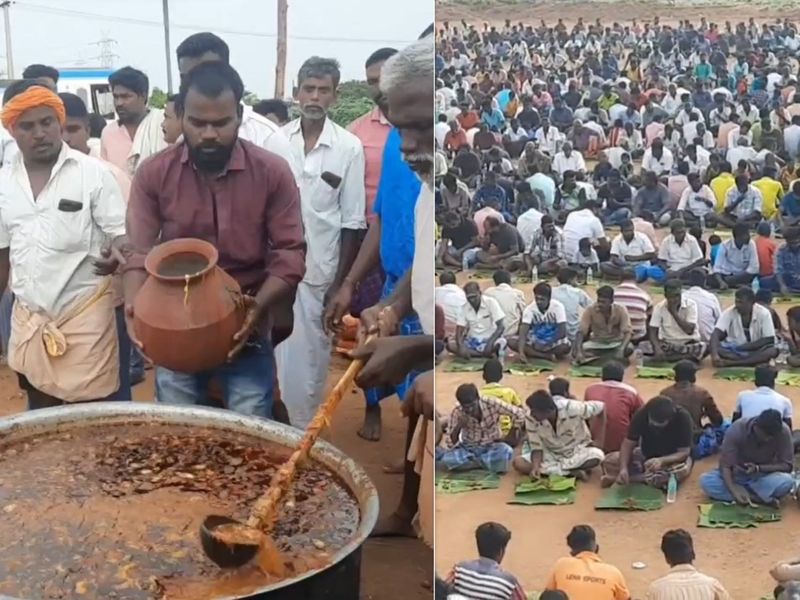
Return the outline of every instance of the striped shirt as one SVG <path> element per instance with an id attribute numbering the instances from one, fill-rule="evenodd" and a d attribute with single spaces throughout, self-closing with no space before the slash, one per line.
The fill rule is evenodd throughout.
<path id="1" fill-rule="evenodd" d="M 497 562 L 488 558 L 482 557 L 474 560 L 462 561 L 454 566 L 446 581 L 451 586 L 453 593 L 461 595 L 470 600 L 526 600 L 527 597 L 521 585 L 515 576 L 503 570 Z"/>
<path id="2" fill-rule="evenodd" d="M 647 312 L 651 305 L 651 298 L 648 293 L 632 282 L 624 282 L 615 287 L 614 292 L 614 302 L 623 306 L 627 309 L 631 324 L 633 338 L 636 339 L 645 335 L 647 328 Z"/>
<path id="3" fill-rule="evenodd" d="M 730 596 L 718 580 L 699 572 L 690 564 L 675 565 L 668 574 L 656 580 L 650 585 L 646 596 L 647 600 L 730 600 Z"/>

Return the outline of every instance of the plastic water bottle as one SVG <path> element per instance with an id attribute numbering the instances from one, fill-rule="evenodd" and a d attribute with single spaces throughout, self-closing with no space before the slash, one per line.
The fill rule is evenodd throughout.
<path id="1" fill-rule="evenodd" d="M 538 281 L 539 277 L 538 271 L 538 267 L 539 266 L 535 265 L 532 267 L 531 274 L 531 279 L 532 283 L 536 283 Z"/>
<path id="2" fill-rule="evenodd" d="M 752 283 L 752 289 L 754 293 L 758 293 L 760 286 L 759 276 L 757 275 L 753 278 Z"/>
<path id="3" fill-rule="evenodd" d="M 469 270 L 469 259 L 467 253 L 465 252 L 462 256 L 462 270 L 465 271 L 465 272 Z"/>
<path id="4" fill-rule="evenodd" d="M 636 367 L 640 367 L 644 366 L 644 357 L 643 353 L 641 349 L 637 347 L 634 351 L 634 363 Z"/>
<path id="5" fill-rule="evenodd" d="M 676 500 L 678 484 L 675 474 L 671 473 L 669 477 L 667 488 L 667 503 L 674 503 Z"/>
<path id="6" fill-rule="evenodd" d="M 593 272 L 591 267 L 590 266 L 587 270 L 586 275 L 586 285 L 590 285 L 594 283 L 593 278 Z"/>

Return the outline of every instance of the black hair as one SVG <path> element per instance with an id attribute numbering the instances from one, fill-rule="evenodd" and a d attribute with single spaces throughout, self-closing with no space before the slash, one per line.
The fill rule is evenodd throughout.
<path id="1" fill-rule="evenodd" d="M 774 388 L 777 375 L 777 370 L 768 364 L 764 365 L 755 366 L 754 373 L 754 382 L 757 387 L 765 387 Z"/>
<path id="2" fill-rule="evenodd" d="M 35 86 L 44 87 L 40 82 L 32 79 L 21 79 L 13 82 L 6 88 L 3 94 L 3 104 L 7 103 L 16 96 Z"/>
<path id="3" fill-rule="evenodd" d="M 757 291 L 755 297 L 755 302 L 766 305 L 771 305 L 773 301 L 773 293 L 767 289 L 762 288 Z"/>
<path id="4" fill-rule="evenodd" d="M 569 281 L 573 280 L 577 277 L 577 273 L 574 269 L 567 267 L 563 267 L 558 270 L 556 277 L 559 283 L 562 284 L 568 283 Z"/>
<path id="5" fill-rule="evenodd" d="M 51 66 L 40 64 L 32 64 L 25 68 L 21 75 L 25 79 L 34 79 L 46 77 L 52 79 L 56 84 L 59 80 L 60 74 L 58 70 Z"/>
<path id="6" fill-rule="evenodd" d="M 489 558 L 496 560 L 505 550 L 511 538 L 511 533 L 504 525 L 494 522 L 485 522 L 477 527 L 475 534 L 478 552 L 480 557 Z"/>
<path id="7" fill-rule="evenodd" d="M 735 237 L 738 234 L 742 235 L 746 234 L 749 235 L 750 231 L 749 225 L 745 222 L 738 222 L 733 225 L 732 232 Z"/>
<path id="8" fill-rule="evenodd" d="M 691 286 L 695 286 L 704 287 L 706 280 L 706 276 L 703 270 L 697 268 L 690 271 L 687 276 L 687 281 Z"/>
<path id="9" fill-rule="evenodd" d="M 288 107 L 284 101 L 275 97 L 274 99 L 269 99 L 261 100 L 254 105 L 253 106 L 253 111 L 263 116 L 270 114 L 274 114 L 283 122 L 289 121 L 289 114 Z"/>
<path id="10" fill-rule="evenodd" d="M 456 283 L 456 275 L 451 271 L 447 270 L 439 273 L 439 280 L 442 285 Z"/>
<path id="11" fill-rule="evenodd" d="M 229 63 L 229 48 L 226 42 L 214 34 L 209 32 L 201 32 L 191 35 L 182 41 L 176 50 L 177 58 L 180 59 L 185 57 L 192 58 L 198 58 L 205 54 L 210 52 L 219 55 L 221 62 Z"/>
<path id="12" fill-rule="evenodd" d="M 559 377 L 555 377 L 550 380 L 548 385 L 549 391 L 552 396 L 559 396 L 568 397 L 569 393 L 569 381 L 565 378 Z"/>
<path id="13" fill-rule="evenodd" d="M 470 404 L 480 397 L 477 387 L 473 384 L 470 383 L 460 384 L 456 391 L 456 397 L 459 403 L 465 403 Z"/>
<path id="14" fill-rule="evenodd" d="M 189 71 L 181 84 L 180 96 L 176 104 L 176 110 L 182 112 L 186 97 L 190 89 L 194 89 L 199 93 L 208 98 L 217 98 L 228 89 L 233 93 L 237 106 L 240 102 L 244 93 L 243 83 L 237 71 L 227 63 L 216 61 L 199 64 Z"/>
<path id="15" fill-rule="evenodd" d="M 101 114 L 92 112 L 89 116 L 89 121 L 90 137 L 95 138 L 100 138 L 103 130 L 107 124 L 106 120 Z"/>
<path id="16" fill-rule="evenodd" d="M 777 436 L 782 430 L 784 425 L 781 414 L 780 412 L 774 409 L 766 409 L 759 416 L 755 417 L 755 423 L 761 431 L 771 438 Z"/>
<path id="17" fill-rule="evenodd" d="M 739 287 L 735 293 L 735 299 L 746 300 L 751 303 L 755 303 L 755 293 L 751 287 Z"/>
<path id="18" fill-rule="evenodd" d="M 498 359 L 488 359 L 483 366 L 483 378 L 486 383 L 496 383 L 501 381 L 503 376 L 503 365 Z"/>
<path id="19" fill-rule="evenodd" d="M 569 600 L 569 598 L 565 592 L 560 590 L 546 590 L 539 596 L 539 600 Z"/>
<path id="20" fill-rule="evenodd" d="M 539 282 L 534 286 L 533 290 L 534 296 L 540 295 L 550 298 L 552 293 L 552 289 L 550 285 L 546 282 Z"/>
<path id="21" fill-rule="evenodd" d="M 398 50 L 389 47 L 385 47 L 375 51 L 368 57 L 365 64 L 365 68 L 369 68 L 371 66 L 376 63 L 385 61 L 393 55 L 397 54 Z"/>
<path id="22" fill-rule="evenodd" d="M 614 290 L 612 286 L 605 285 L 598 288 L 597 293 L 597 298 L 603 298 L 609 300 L 613 302 L 614 298 Z"/>
<path id="23" fill-rule="evenodd" d="M 595 532 L 592 527 L 585 525 L 578 525 L 573 527 L 567 536 L 566 541 L 573 554 L 585 551 L 594 552 L 597 546 Z"/>
<path id="24" fill-rule="evenodd" d="M 64 104 L 66 116 L 70 118 L 88 119 L 88 112 L 85 103 L 80 97 L 75 94 L 65 92 L 58 94 Z"/>
<path id="25" fill-rule="evenodd" d="M 676 382 L 687 382 L 694 383 L 696 380 L 697 365 L 693 362 L 689 360 L 679 360 L 673 367 Z"/>
<path id="26" fill-rule="evenodd" d="M 715 245 L 719 244 L 723 241 L 722 240 L 720 236 L 716 234 L 711 234 L 709 237 L 708 241 L 710 245 Z"/>
<path id="27" fill-rule="evenodd" d="M 619 226 L 620 230 L 625 229 L 634 229 L 634 225 L 632 220 L 630 219 L 626 219 L 621 222 Z"/>
<path id="28" fill-rule="evenodd" d="M 138 95 L 147 98 L 149 91 L 149 79 L 145 73 L 130 66 L 126 66 L 119 69 L 111 74 L 108 80 L 112 91 L 115 86 L 122 86 L 132 91 Z"/>
<path id="29" fill-rule="evenodd" d="M 555 410 L 556 407 L 552 397 L 548 391 L 542 390 L 537 390 L 530 395 L 526 400 L 526 404 L 531 411 L 546 411 Z"/>
<path id="30" fill-rule="evenodd" d="M 685 564 L 691 564 L 695 558 L 692 536 L 684 529 L 668 530 L 662 537 L 661 548 L 666 560 L 670 566 Z"/>
<path id="31" fill-rule="evenodd" d="M 621 382 L 623 381 L 625 368 L 620 362 L 611 360 L 603 365 L 601 375 L 602 381 L 614 381 Z"/>
<path id="32" fill-rule="evenodd" d="M 670 397 L 660 395 L 651 399 L 647 404 L 649 416 L 656 422 L 662 423 L 671 419 L 675 413 L 676 408 L 674 402 Z"/>
<path id="33" fill-rule="evenodd" d="M 501 269 L 494 272 L 493 275 L 493 280 L 495 285 L 499 285 L 503 283 L 511 284 L 511 276 L 509 272 Z"/>
<path id="34" fill-rule="evenodd" d="M 664 288 L 665 295 L 667 291 L 681 291 L 683 286 L 681 280 L 676 278 L 672 278 L 667 280 L 664 284 Z"/>

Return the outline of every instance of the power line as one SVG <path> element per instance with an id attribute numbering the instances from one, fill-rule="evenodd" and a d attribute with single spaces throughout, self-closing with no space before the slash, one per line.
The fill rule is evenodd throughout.
<path id="1" fill-rule="evenodd" d="M 163 22 L 131 17 L 124 17 L 85 12 L 80 11 L 18 1 L 17 6 L 31 11 L 49 13 L 69 17 L 76 17 L 110 21 L 128 24 L 163 27 Z M 290 39 L 311 41 L 332 42 L 366 43 L 375 44 L 405 44 L 412 43 L 408 40 L 387 40 L 356 38 L 322 37 L 314 36 L 288 35 Z M 263 38 L 276 38 L 278 33 L 267 33 L 229 29 L 214 27 L 214 32 Z M 204 26 L 188 24 L 171 23 L 170 27 L 178 29 L 195 30 L 208 30 L 209 26 Z"/>

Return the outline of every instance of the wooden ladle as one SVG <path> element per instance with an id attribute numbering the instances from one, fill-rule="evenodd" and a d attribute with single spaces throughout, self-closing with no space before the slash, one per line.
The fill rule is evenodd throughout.
<path id="1" fill-rule="evenodd" d="M 279 504 L 291 485 L 297 471 L 298 464 L 306 458 L 323 428 L 329 425 L 331 417 L 355 378 L 363 367 L 364 361 L 354 359 L 333 388 L 324 403 L 319 406 L 298 447 L 274 475 L 268 489 L 253 505 L 249 519 L 246 524 L 222 515 L 211 515 L 205 518 L 200 528 L 200 536 L 204 553 L 221 568 L 240 568 L 259 554 L 259 564 L 264 571 L 279 577 L 284 577 L 286 568 L 280 552 L 269 534 L 277 519 Z M 372 341 L 371 335 L 364 342 Z"/>

